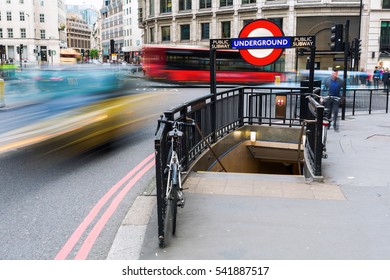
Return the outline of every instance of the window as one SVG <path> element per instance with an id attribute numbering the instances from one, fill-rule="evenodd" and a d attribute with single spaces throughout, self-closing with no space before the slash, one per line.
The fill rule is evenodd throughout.
<path id="1" fill-rule="evenodd" d="M 149 16 L 154 16 L 154 14 L 155 10 L 154 12 L 155 7 L 154 2 L 156 1 L 152 0 L 149 0 L 149 8 L 150 6 L 149 11 Z M 140 16 L 139 18 L 141 18 Z"/>
<path id="2" fill-rule="evenodd" d="M 223 22 L 221 23 L 222 27 L 222 33 L 221 31 L 222 35 L 222 38 L 229 38 L 231 37 L 230 32 L 231 34 L 230 26 L 230 22 Z"/>
<path id="3" fill-rule="evenodd" d="M 201 23 L 201 38 L 202 40 L 207 39 L 211 38 L 210 37 L 210 24 L 208 23 Z"/>
<path id="4" fill-rule="evenodd" d="M 26 29 L 25 28 L 21 28 L 20 30 L 21 38 L 26 38 Z"/>
<path id="5" fill-rule="evenodd" d="M 155 42 L 155 35 L 154 37 L 155 32 L 155 28 L 153 27 L 151 28 L 150 29 L 150 43 L 151 43 Z"/>
<path id="6" fill-rule="evenodd" d="M 283 18 L 272 18 L 268 19 L 270 20 L 276 24 L 282 31 L 283 29 Z"/>
<path id="7" fill-rule="evenodd" d="M 7 14 L 7 21 L 12 21 L 12 16 L 11 12 L 8 11 Z"/>
<path id="8" fill-rule="evenodd" d="M 7 4 L 11 4 L 11 0 L 7 0 L 6 2 Z"/>
<path id="9" fill-rule="evenodd" d="M 231 6 L 233 5 L 233 0 L 220 0 L 220 7 Z"/>
<path id="10" fill-rule="evenodd" d="M 40 18 L 40 22 L 43 23 L 45 22 L 45 19 L 44 14 L 40 14 L 39 16 Z"/>
<path id="11" fill-rule="evenodd" d="M 20 12 L 20 21 L 25 21 L 25 13 L 24 12 Z"/>
<path id="12" fill-rule="evenodd" d="M 40 0 L 39 3 L 40 6 L 44 6 L 44 0 Z"/>
<path id="13" fill-rule="evenodd" d="M 383 0 L 383 2 L 382 7 L 385 8 L 390 8 L 390 0 Z"/>
<path id="14" fill-rule="evenodd" d="M 40 29 L 40 37 L 41 39 L 45 39 L 46 37 L 45 32 L 46 31 L 42 29 L 41 31 Z"/>
<path id="15" fill-rule="evenodd" d="M 380 46 L 380 51 L 385 51 L 389 52 L 390 50 L 390 21 L 383 21 L 382 23 L 381 21 Z"/>
<path id="16" fill-rule="evenodd" d="M 211 6 L 211 0 L 200 0 L 199 3 L 199 7 L 200 9 L 207 8 L 211 8 L 212 4 Z"/>
<path id="17" fill-rule="evenodd" d="M 12 28 L 8 28 L 7 30 L 8 36 L 8 38 L 13 38 L 13 29 Z"/>
<path id="18" fill-rule="evenodd" d="M 242 4 L 249 4 L 256 3 L 256 0 L 242 0 Z"/>
<path id="19" fill-rule="evenodd" d="M 170 41 L 170 26 L 163 26 L 165 27 L 161 27 L 162 41 Z"/>
<path id="20" fill-rule="evenodd" d="M 24 4 L 24 0 L 19 0 L 19 4 Z"/>
<path id="21" fill-rule="evenodd" d="M 180 28 L 181 40 L 190 40 L 190 25 L 188 24 L 184 25 L 181 25 Z"/>
<path id="22" fill-rule="evenodd" d="M 250 19 L 246 19 L 244 20 L 243 21 L 243 26 L 245 26 L 254 20 Z"/>
<path id="23" fill-rule="evenodd" d="M 185 10 L 191 10 L 191 4 L 192 0 L 179 0 L 179 9 L 180 11 Z"/>
<path id="24" fill-rule="evenodd" d="M 172 10 L 172 0 L 160 0 L 160 12 L 163 13 L 170 13 Z"/>

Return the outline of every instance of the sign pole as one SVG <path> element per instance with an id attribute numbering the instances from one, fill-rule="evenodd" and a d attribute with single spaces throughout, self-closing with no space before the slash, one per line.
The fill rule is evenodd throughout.
<path id="1" fill-rule="evenodd" d="M 342 97 L 344 100 L 345 101 L 346 97 L 347 76 L 348 64 L 348 58 L 350 46 L 349 43 L 349 25 L 350 21 L 348 20 L 346 20 L 345 29 L 345 34 L 344 55 L 344 59 L 343 87 L 343 92 Z M 344 120 L 345 120 L 345 109 L 346 111 L 345 105 L 346 101 L 345 103 L 344 101 L 342 105 L 342 110 L 341 119 Z"/>
<path id="2" fill-rule="evenodd" d="M 211 94 L 216 94 L 216 50 L 210 47 L 210 82 Z"/>
<path id="3" fill-rule="evenodd" d="M 216 86 L 216 50 L 213 46 L 211 40 L 210 42 L 210 90 L 212 95 L 212 103 L 211 112 L 212 122 L 211 122 L 213 134 L 213 142 L 216 142 L 217 139 L 216 134 L 216 99 L 217 101 L 216 94 L 217 93 Z"/>
<path id="4" fill-rule="evenodd" d="M 312 93 L 314 89 L 314 77 L 315 63 L 316 47 L 315 40 L 315 36 L 313 39 L 313 44 L 310 48 L 310 65 L 309 82 L 309 91 Z"/>

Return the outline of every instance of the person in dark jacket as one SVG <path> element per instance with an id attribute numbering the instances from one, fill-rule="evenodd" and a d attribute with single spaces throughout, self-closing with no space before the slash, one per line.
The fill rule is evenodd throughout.
<path id="1" fill-rule="evenodd" d="M 341 88 L 342 88 L 344 83 L 342 79 L 338 77 L 338 71 L 334 70 L 331 75 L 325 82 L 324 86 L 327 91 L 330 98 L 329 103 L 329 107 L 331 111 L 331 116 L 333 123 L 334 130 L 337 131 L 339 130 L 338 123 L 337 123 L 339 107 L 341 98 L 342 98 Z"/>
<path id="2" fill-rule="evenodd" d="M 378 66 L 375 66 L 375 68 L 373 72 L 373 77 L 374 87 L 377 88 L 379 87 L 380 75 L 380 69 L 379 71 Z"/>
<path id="3" fill-rule="evenodd" d="M 388 91 L 387 90 L 389 87 L 390 80 L 388 79 L 390 79 L 390 75 L 389 70 L 387 67 L 383 73 L 382 77 L 382 81 L 384 86 L 384 91 Z"/>

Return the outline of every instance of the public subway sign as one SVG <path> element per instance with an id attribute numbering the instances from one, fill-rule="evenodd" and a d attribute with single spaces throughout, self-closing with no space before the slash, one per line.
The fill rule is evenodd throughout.
<path id="1" fill-rule="evenodd" d="M 301 36 L 297 37 L 272 37 L 250 38 L 240 39 L 242 38 L 235 39 L 231 39 L 231 49 L 263 49 L 286 48 L 297 48 L 312 47 L 314 44 L 314 37 L 312 36 L 304 37 Z"/>
<path id="2" fill-rule="evenodd" d="M 315 47 L 315 36 L 284 36 L 283 32 L 274 22 L 263 19 L 259 19 L 251 22 L 244 26 L 239 35 L 239 38 L 225 39 L 214 39 L 210 40 L 210 48 L 214 50 L 219 49 L 235 49 L 239 50 L 242 57 L 249 63 L 259 66 L 264 66 L 275 62 L 281 55 L 284 48 L 294 48 Z"/>
<path id="3" fill-rule="evenodd" d="M 266 49 L 283 48 L 301 48 L 310 47 L 314 46 L 315 42 L 315 36 L 290 36 L 288 37 L 268 37 L 250 38 L 216 39 L 211 39 L 211 49 L 236 49 L 238 50 L 243 49 Z"/>

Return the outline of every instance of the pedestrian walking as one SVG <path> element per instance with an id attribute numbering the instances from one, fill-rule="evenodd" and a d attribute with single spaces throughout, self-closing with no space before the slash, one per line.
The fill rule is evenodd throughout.
<path id="1" fill-rule="evenodd" d="M 337 131 L 339 130 L 338 122 L 337 122 L 340 103 L 340 102 L 342 98 L 341 87 L 342 89 L 344 83 L 342 79 L 338 77 L 338 71 L 334 70 L 329 78 L 325 81 L 324 88 L 328 91 L 329 99 L 329 104 L 328 104 L 331 114 L 334 130 Z"/>
<path id="2" fill-rule="evenodd" d="M 359 76 L 360 81 L 360 85 L 362 86 L 366 86 L 367 74 L 364 69 L 363 67 L 360 71 L 361 72 Z"/>
<path id="3" fill-rule="evenodd" d="M 390 80 L 388 79 L 390 79 L 390 75 L 389 70 L 387 67 L 383 73 L 382 77 L 382 81 L 384 86 L 384 91 L 388 91 L 387 90 L 389 87 Z"/>
<path id="4" fill-rule="evenodd" d="M 380 69 L 379 71 L 378 66 L 375 66 L 375 68 L 373 72 L 373 76 L 374 88 L 379 88 L 380 74 Z"/>

